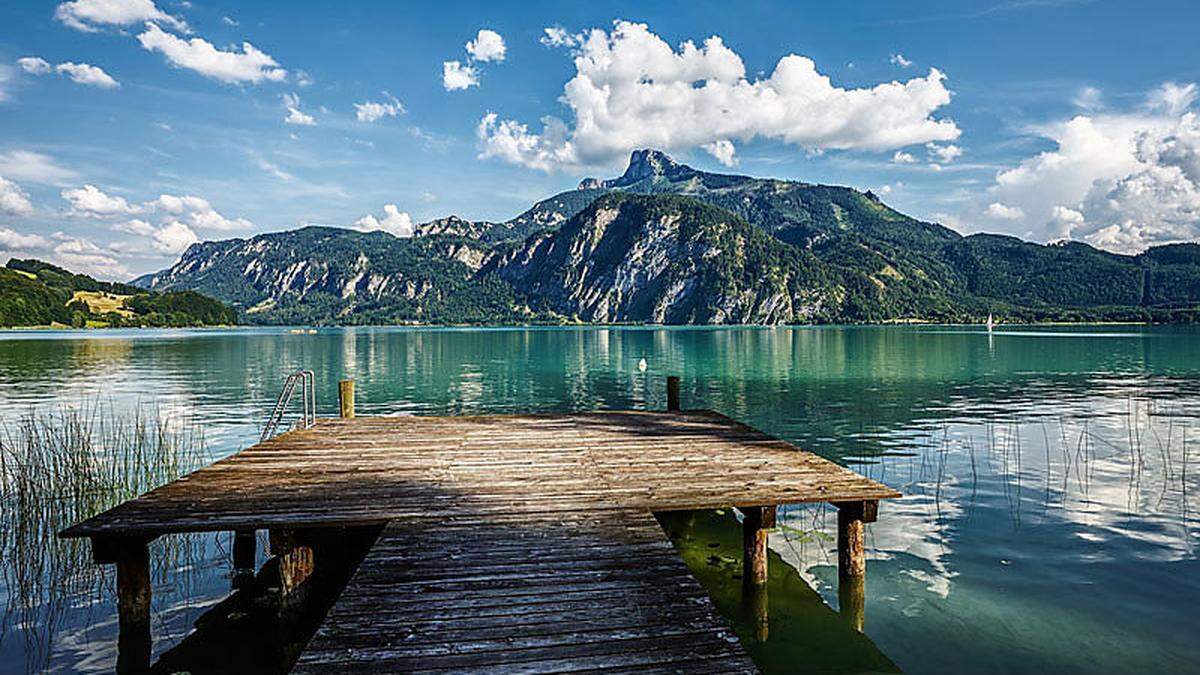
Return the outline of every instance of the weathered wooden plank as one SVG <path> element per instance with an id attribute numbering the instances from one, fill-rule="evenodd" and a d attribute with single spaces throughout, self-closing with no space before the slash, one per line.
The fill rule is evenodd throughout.
<path id="1" fill-rule="evenodd" d="M 545 514 L 513 522 L 461 521 L 444 528 L 430 520 L 390 524 L 360 567 L 297 663 L 297 672 L 320 672 L 345 669 L 376 671 L 453 669 L 475 671 L 544 672 L 608 668 L 667 667 L 678 663 L 683 670 L 752 672 L 754 667 L 648 512 L 614 511 L 605 517 Z M 515 541 L 529 545 L 492 546 Z"/>

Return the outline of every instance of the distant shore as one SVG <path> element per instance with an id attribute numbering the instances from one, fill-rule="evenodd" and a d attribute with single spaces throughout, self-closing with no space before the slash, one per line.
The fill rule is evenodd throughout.
<path id="1" fill-rule="evenodd" d="M 113 327 L 101 326 L 73 327 L 65 325 L 21 326 L 0 326 L 0 332 L 64 332 L 123 331 L 134 332 L 152 330 L 261 330 L 276 329 L 298 335 L 311 334 L 324 329 L 378 329 L 383 328 L 416 329 L 589 329 L 755 329 L 805 328 L 932 327 L 978 328 L 986 333 L 986 326 L 982 323 L 944 322 L 912 320 L 893 320 L 880 322 L 803 324 L 651 324 L 625 323 L 607 324 L 589 323 L 533 324 L 350 324 L 328 325 L 281 325 L 249 324 L 199 326 L 159 326 Z M 1182 322 L 1164 323 L 1125 321 L 1048 321 L 1044 322 L 1015 322 L 995 324 L 995 333 L 1003 333 L 1005 327 L 1170 326 L 1189 326 L 1194 324 Z"/>

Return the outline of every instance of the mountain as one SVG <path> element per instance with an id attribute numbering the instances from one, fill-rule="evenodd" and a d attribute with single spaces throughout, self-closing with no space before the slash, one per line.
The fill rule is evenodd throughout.
<path id="1" fill-rule="evenodd" d="M 336 228 L 310 228 L 191 246 L 175 266 L 133 282 L 148 289 L 195 289 L 234 304 L 251 321 L 267 323 L 504 323 L 549 321 L 691 323 L 751 323 L 866 322 L 901 320 L 975 321 L 991 312 L 1007 320 L 1194 320 L 1200 312 L 1200 245 L 1184 244 L 1153 248 L 1135 257 L 1108 253 L 1077 242 L 1042 245 L 1000 235 L 964 235 L 899 213 L 871 193 L 844 187 L 698 171 L 654 150 L 638 150 L 621 177 L 583 180 L 578 189 L 556 194 L 506 222 L 470 221 L 453 216 L 419 224 L 412 239 Z"/>
<path id="2" fill-rule="evenodd" d="M 833 285 L 809 252 L 781 243 L 729 212 L 693 199 L 675 196 L 656 197 L 615 193 L 601 197 L 559 227 L 533 235 L 519 246 L 494 256 L 482 273 L 497 276 L 542 302 L 551 313 L 597 324 L 633 321 L 675 324 L 766 324 L 807 322 L 826 317 L 829 308 L 837 303 Z"/>
<path id="3" fill-rule="evenodd" d="M 477 278 L 476 274 L 492 249 L 478 237 L 461 236 L 458 232 L 474 232 L 475 224 L 459 219 L 447 219 L 435 228 L 451 233 L 398 238 L 382 231 L 366 232 L 327 227 L 310 227 L 253 237 L 195 244 L 187 249 L 178 263 L 167 270 L 135 279 L 133 284 L 152 289 L 197 289 L 231 303 L 249 321 L 261 323 L 452 323 L 517 322 L 537 319 L 508 284 L 495 278 Z"/>
<path id="4" fill-rule="evenodd" d="M 78 327 L 187 326 L 230 325 L 236 323 L 237 314 L 219 302 L 192 291 L 152 292 L 127 284 L 99 281 L 86 275 L 72 273 L 60 267 L 37 260 L 10 259 L 5 267 L 0 269 L 0 327 L 57 325 Z"/>

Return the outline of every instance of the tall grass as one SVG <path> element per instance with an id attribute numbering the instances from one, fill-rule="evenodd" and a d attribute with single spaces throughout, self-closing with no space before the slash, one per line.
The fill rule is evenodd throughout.
<path id="1" fill-rule="evenodd" d="M 162 414 L 155 407 L 141 404 L 119 410 L 111 403 L 94 401 L 43 409 L 31 409 L 11 419 L 0 420 L 0 582 L 5 593 L 5 614 L 0 625 L 0 643 L 15 636 L 7 635 L 12 627 L 18 627 L 25 644 L 26 669 L 39 670 L 49 661 L 56 633 L 69 621 L 73 626 L 85 608 L 112 601 L 112 580 L 104 567 L 92 564 L 88 541 L 58 539 L 58 531 L 200 467 L 204 462 L 204 440 L 199 427 L 186 419 Z M 153 557 L 159 577 L 194 555 L 195 542 L 183 536 L 166 539 Z"/>

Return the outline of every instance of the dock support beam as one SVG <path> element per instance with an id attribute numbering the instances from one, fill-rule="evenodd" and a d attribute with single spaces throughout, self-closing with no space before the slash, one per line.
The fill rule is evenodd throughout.
<path id="1" fill-rule="evenodd" d="M 99 537 L 92 539 L 93 558 L 98 563 L 116 563 L 116 583 L 119 624 L 117 670 L 120 674 L 145 673 L 150 670 L 152 641 L 150 620 L 152 591 L 149 562 L 148 538 L 132 537 L 109 538 Z"/>
<path id="2" fill-rule="evenodd" d="M 351 379 L 339 381 L 339 409 L 341 418 L 354 418 L 355 414 L 354 410 L 355 406 L 355 381 Z"/>
<path id="3" fill-rule="evenodd" d="M 748 587 L 759 587 L 767 584 L 768 574 L 768 530 L 775 526 L 776 514 L 776 506 L 756 506 L 752 507 L 739 507 L 743 514 L 743 583 Z"/>
<path id="4" fill-rule="evenodd" d="M 232 585 L 234 589 L 242 588 L 252 581 L 255 573 L 256 565 L 256 552 L 257 544 L 255 530 L 238 530 L 233 533 L 233 548 L 232 553 L 233 575 Z"/>
<path id="5" fill-rule="evenodd" d="M 861 632 L 865 625 L 865 575 L 866 571 L 865 548 L 865 523 L 877 521 L 878 501 L 835 502 L 838 512 L 838 544 L 839 600 L 840 610 L 852 627 Z"/>
<path id="6" fill-rule="evenodd" d="M 681 411 L 680 396 L 680 378 L 677 376 L 667 376 L 667 411 Z"/>

